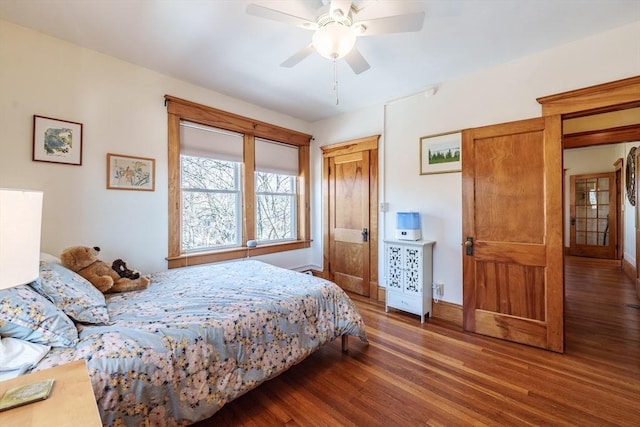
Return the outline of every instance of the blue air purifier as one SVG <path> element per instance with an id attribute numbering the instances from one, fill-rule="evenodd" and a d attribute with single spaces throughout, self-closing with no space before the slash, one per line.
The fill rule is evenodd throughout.
<path id="1" fill-rule="evenodd" d="M 420 215 L 418 212 L 397 212 L 396 217 L 396 239 L 403 240 L 409 240 L 413 241 L 422 239 Z"/>

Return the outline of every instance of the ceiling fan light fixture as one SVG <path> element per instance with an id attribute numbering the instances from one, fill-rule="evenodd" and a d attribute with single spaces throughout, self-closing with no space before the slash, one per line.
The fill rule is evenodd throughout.
<path id="1" fill-rule="evenodd" d="M 349 53 L 355 44 L 356 40 L 356 35 L 349 27 L 336 23 L 330 23 L 316 30 L 312 38 L 312 43 L 315 49 L 319 54 L 328 59 L 335 60 L 343 57 Z"/>

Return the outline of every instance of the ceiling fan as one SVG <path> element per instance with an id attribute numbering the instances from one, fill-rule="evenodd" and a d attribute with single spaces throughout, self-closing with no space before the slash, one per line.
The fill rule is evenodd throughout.
<path id="1" fill-rule="evenodd" d="M 355 46 L 356 37 L 405 32 L 416 32 L 421 30 L 424 22 L 424 12 L 419 12 L 360 21 L 356 17 L 363 9 L 377 0 L 369 0 L 354 2 L 347 0 L 323 0 L 323 5 L 318 11 L 315 21 L 292 15 L 286 12 L 255 4 L 249 4 L 246 10 L 248 14 L 294 25 L 314 32 L 311 43 L 284 61 L 280 66 L 287 67 L 293 67 L 315 51 L 324 57 L 335 61 L 343 57 L 354 73 L 360 74 L 371 67 Z"/>

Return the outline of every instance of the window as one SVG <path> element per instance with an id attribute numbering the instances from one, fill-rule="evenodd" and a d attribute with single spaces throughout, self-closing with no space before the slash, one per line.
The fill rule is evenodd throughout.
<path id="1" fill-rule="evenodd" d="M 239 182 L 240 163 L 224 161 L 200 157 L 181 155 L 182 189 L 182 246 L 185 252 L 191 252 L 199 250 L 236 246 L 240 245 L 241 232 L 240 228 L 241 218 L 241 194 Z"/>
<path id="2" fill-rule="evenodd" d="M 257 255 L 309 247 L 309 144 L 311 136 L 169 96 L 165 96 L 168 103 L 169 238 L 169 268 L 244 257 L 248 255 L 247 240 L 258 240 L 258 248 L 251 248 L 251 254 Z"/>
<path id="3" fill-rule="evenodd" d="M 256 241 L 261 242 L 271 242 L 291 240 L 296 239 L 296 221 L 297 217 L 296 200 L 296 178 L 298 171 L 298 151 L 297 147 L 256 138 L 255 145 L 256 164 L 255 181 L 256 207 Z"/>
<path id="4" fill-rule="evenodd" d="M 242 200 L 241 177 L 243 135 L 186 121 L 180 121 L 180 132 L 181 222 L 181 245 L 185 253 L 241 246 Z"/>
<path id="5" fill-rule="evenodd" d="M 295 239 L 296 232 L 295 227 L 296 214 L 294 177 L 290 176 L 271 173 L 256 172 L 256 240 L 260 242 L 268 242 L 290 240 Z"/>

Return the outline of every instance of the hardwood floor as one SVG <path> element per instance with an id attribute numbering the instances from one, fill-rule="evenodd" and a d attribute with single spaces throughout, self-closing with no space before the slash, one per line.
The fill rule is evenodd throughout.
<path id="1" fill-rule="evenodd" d="M 369 346 L 351 337 L 347 354 L 340 352 L 340 339 L 327 345 L 293 368 L 225 406 L 211 418 L 195 425 L 200 426 L 448 426 L 471 425 L 509 426 L 534 425 L 565 426 L 640 426 L 640 311 L 634 287 L 618 267 L 602 261 L 567 257 L 565 293 L 566 352 L 559 354 L 464 332 L 454 325 L 433 318 L 421 326 L 417 316 L 396 312 L 385 314 L 383 305 L 353 296 L 366 322 Z"/>

